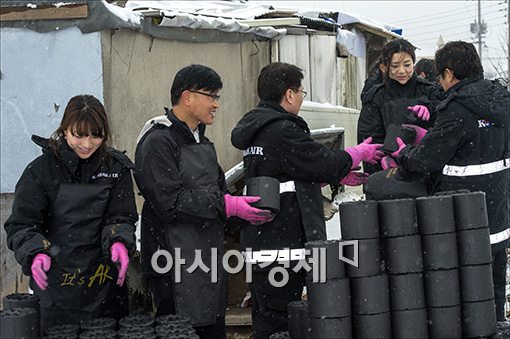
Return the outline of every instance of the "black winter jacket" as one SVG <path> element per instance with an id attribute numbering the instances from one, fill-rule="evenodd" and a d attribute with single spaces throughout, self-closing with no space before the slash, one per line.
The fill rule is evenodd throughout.
<path id="1" fill-rule="evenodd" d="M 352 163 L 351 157 L 344 151 L 331 151 L 321 144 L 312 140 L 306 123 L 301 117 L 287 112 L 279 105 L 273 102 L 261 101 L 257 107 L 244 115 L 232 132 L 231 137 L 232 144 L 237 148 L 244 151 L 244 170 L 246 179 L 259 176 L 267 176 L 277 178 L 280 182 L 295 181 L 296 191 L 280 194 L 280 210 L 272 222 L 257 226 L 251 224 L 243 228 L 241 235 L 241 247 L 255 250 L 268 249 L 301 248 L 306 241 L 326 239 L 322 197 L 319 183 L 338 184 L 341 179 L 349 173 Z"/>
<path id="2" fill-rule="evenodd" d="M 166 115 L 171 123 L 170 127 L 160 124 L 156 124 L 141 137 L 136 148 L 134 176 L 138 187 L 145 199 L 142 212 L 142 227 L 141 248 L 142 274 L 146 276 L 157 276 L 151 265 L 151 257 L 158 249 L 171 251 L 167 239 L 166 229 L 177 223 L 193 223 L 206 225 L 210 222 L 219 222 L 224 224 L 226 220 L 225 209 L 223 197 L 227 189 L 223 171 L 218 163 L 217 190 L 213 193 L 207 190 L 185 189 L 179 173 L 181 149 L 184 145 L 196 144 L 196 140 L 187 125 L 176 117 L 171 110 L 166 109 Z M 201 123 L 198 127 L 199 131 L 200 143 L 210 143 L 209 139 L 204 135 L 206 126 Z"/>
<path id="3" fill-rule="evenodd" d="M 425 128 L 432 126 L 435 119 L 435 108 L 439 101 L 439 87 L 415 75 L 404 85 L 392 79 L 388 79 L 389 84 L 380 83 L 373 86 L 362 98 L 362 108 L 358 122 L 357 138 L 359 143 L 371 136 L 373 139 L 372 143 L 384 143 L 385 136 L 389 125 L 413 124 Z M 428 106 L 431 116 L 430 121 L 424 121 L 416 117 L 415 113 L 406 109 L 409 106 L 413 106 L 418 104 Z M 383 168 L 378 164 L 374 165 L 372 164 L 364 163 L 365 172 L 372 173 L 379 171 Z"/>
<path id="4" fill-rule="evenodd" d="M 364 85 L 361 91 L 360 98 L 363 104 L 366 101 L 370 91 L 373 87 L 383 82 L 383 75 L 380 69 L 378 69 L 365 80 Z"/>
<path id="5" fill-rule="evenodd" d="M 471 191 L 482 191 L 486 193 L 487 208 L 491 235 L 501 232 L 510 227 L 509 212 L 509 202 L 510 196 L 508 188 L 510 175 L 509 153 L 510 125 L 510 94 L 500 85 L 488 80 L 477 80 L 469 79 L 462 81 L 451 88 L 445 93 L 447 97 L 438 107 L 438 116 L 434 125 L 427 133 L 419 145 L 406 147 L 399 153 L 398 162 L 407 170 L 420 173 L 429 172 L 434 173 L 437 178 L 437 191 L 449 191 L 467 188 Z M 504 166 L 495 171 L 476 174 L 479 170 L 477 165 L 494 163 Z M 476 170 L 466 175 L 467 170 Z"/>
<path id="6" fill-rule="evenodd" d="M 88 159 L 82 160 L 69 147 L 65 141 L 57 140 L 58 150 L 57 154 L 49 145 L 49 140 L 33 135 L 32 140 L 42 148 L 43 154 L 31 162 L 24 171 L 16 186 L 12 213 L 4 225 L 7 235 L 7 243 L 9 248 L 14 251 L 16 260 L 20 263 L 24 274 L 31 275 L 31 264 L 34 257 L 37 253 L 53 254 L 54 245 L 62 246 L 62 244 L 51 244 L 46 237 L 48 216 L 56 199 L 61 184 L 96 184 L 109 186 L 109 202 L 103 217 L 103 228 L 101 236 L 102 253 L 106 258 L 110 258 L 110 247 L 115 242 L 123 242 L 131 256 L 136 248 L 134 234 L 135 228 L 134 223 L 138 220 L 138 216 L 134 199 L 131 173 L 132 163 L 123 153 L 114 149 L 107 149 L 108 155 L 102 160 L 97 152 Z M 87 213 L 86 206 L 83 206 L 83 213 Z"/>

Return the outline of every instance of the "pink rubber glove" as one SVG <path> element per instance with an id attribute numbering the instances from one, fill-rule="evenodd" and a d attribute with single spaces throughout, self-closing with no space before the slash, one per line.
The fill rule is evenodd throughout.
<path id="1" fill-rule="evenodd" d="M 260 200 L 260 196 L 233 196 L 229 194 L 224 194 L 225 208 L 227 217 L 237 216 L 238 217 L 248 221 L 252 224 L 257 225 L 272 221 L 274 217 L 271 211 L 259 209 L 254 207 L 249 204 Z"/>
<path id="2" fill-rule="evenodd" d="M 389 168 L 394 168 L 399 166 L 391 156 L 386 156 L 381 159 L 381 165 L 384 170 L 388 169 Z"/>
<path id="3" fill-rule="evenodd" d="M 352 160 L 352 164 L 351 169 L 358 167 L 360 165 L 361 161 L 365 161 L 374 164 L 378 162 L 385 154 L 379 150 L 383 145 L 381 144 L 371 144 L 372 140 L 372 137 L 370 137 L 358 145 L 353 147 L 349 147 L 344 150 L 351 156 Z"/>
<path id="4" fill-rule="evenodd" d="M 118 264 L 119 271 L 118 276 L 117 285 L 122 286 L 124 282 L 129 263 L 129 259 L 128 252 L 124 244 L 120 242 L 116 242 L 112 244 L 110 249 L 111 253 L 111 261 Z"/>
<path id="5" fill-rule="evenodd" d="M 421 120 L 428 121 L 430 118 L 430 114 L 429 110 L 426 106 L 422 105 L 414 105 L 416 106 L 411 106 L 407 107 L 407 109 L 413 111 L 417 117 L 421 119 Z"/>
<path id="6" fill-rule="evenodd" d="M 38 253 L 35 257 L 32 262 L 31 269 L 32 276 L 38 287 L 42 290 L 46 290 L 48 284 L 46 272 L 51 268 L 51 257 L 42 253 Z"/>
<path id="7" fill-rule="evenodd" d="M 398 138 L 397 136 L 396 141 L 398 145 L 398 149 L 394 152 L 390 154 L 395 158 L 397 158 L 402 149 L 406 147 L 407 146 L 402 140 L 399 136 Z"/>
<path id="8" fill-rule="evenodd" d="M 416 125 L 408 124 L 402 124 L 402 126 L 415 129 L 416 135 L 414 142 L 412 143 L 416 145 L 420 144 L 423 138 L 427 132 L 427 129 L 425 129 Z"/>
<path id="9" fill-rule="evenodd" d="M 369 174 L 367 173 L 358 172 L 350 171 L 340 182 L 340 184 L 348 186 L 358 186 L 364 184 L 368 181 L 368 178 Z"/>

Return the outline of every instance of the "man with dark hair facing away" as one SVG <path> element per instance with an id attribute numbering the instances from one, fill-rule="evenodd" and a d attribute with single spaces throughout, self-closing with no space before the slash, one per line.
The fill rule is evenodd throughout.
<path id="1" fill-rule="evenodd" d="M 226 282 L 222 262 L 224 242 L 224 225 L 227 217 L 236 216 L 253 223 L 259 224 L 272 220 L 271 212 L 252 207 L 249 203 L 259 201 L 260 197 L 236 196 L 227 195 L 224 174 L 218 163 L 214 146 L 205 135 L 205 126 L 212 124 L 219 105 L 219 91 L 222 87 L 220 76 L 211 68 L 200 65 L 191 65 L 179 70 L 174 79 L 171 90 L 172 109 L 166 109 L 165 115 L 154 118 L 147 122 L 140 134 L 136 150 L 135 179 L 144 199 L 141 224 L 141 245 L 142 275 L 147 278 L 149 291 L 152 296 L 156 316 L 175 313 L 189 317 L 200 338 L 226 338 L 225 313 Z M 154 256 L 155 251 L 167 250 L 174 258 L 172 268 L 166 272 L 159 270 L 168 264 L 162 256 Z M 199 267 L 194 270 L 189 268 L 197 259 L 202 261 L 210 270 Z M 177 257 L 187 261 L 181 266 L 177 266 Z"/>
<path id="2" fill-rule="evenodd" d="M 231 140 L 233 145 L 244 152 L 244 171 L 246 179 L 262 176 L 277 178 L 280 183 L 280 209 L 273 221 L 263 225 L 247 225 L 241 229 L 241 246 L 243 250 L 250 249 L 254 257 L 257 251 L 297 250 L 302 249 L 307 241 L 326 239 L 321 183 L 355 185 L 360 185 L 366 181 L 366 174 L 355 172 L 361 161 L 375 162 L 381 159 L 383 152 L 378 150 L 382 145 L 372 144 L 369 138 L 356 147 L 350 147 L 345 150 L 331 151 L 323 145 L 312 140 L 307 124 L 298 114 L 306 93 L 302 85 L 303 74 L 301 69 L 291 64 L 277 62 L 264 66 L 258 78 L 258 95 L 261 100 L 256 108 L 246 113 L 231 133 Z M 290 301 L 300 300 L 305 279 L 304 270 L 294 272 L 291 266 L 285 269 L 288 280 L 284 287 L 275 287 L 269 278 L 269 271 L 279 264 L 274 263 L 264 268 L 254 265 L 251 286 L 252 302 L 253 339 L 268 338 L 272 333 L 288 330 L 287 305 Z"/>
<path id="3" fill-rule="evenodd" d="M 510 158 L 509 154 L 510 122 L 510 94 L 496 81 L 484 80 L 482 64 L 473 44 L 462 41 L 453 41 L 448 43 L 436 52 L 435 58 L 438 80 L 445 92 L 445 100 L 441 102 L 437 108 L 437 121 L 428 131 L 416 126 L 417 136 L 416 145 L 406 145 L 398 138 L 399 149 L 393 153 L 399 164 L 409 171 L 421 173 L 427 172 L 435 174 L 435 191 L 453 191 L 461 189 L 485 192 L 493 259 L 492 265 L 497 321 L 505 320 L 505 279 L 507 261 L 506 254 L 510 236 L 509 203 Z"/>
<path id="4" fill-rule="evenodd" d="M 423 58 L 422 57 L 415 65 L 415 71 L 418 76 L 423 78 L 434 84 L 436 83 L 436 71 L 435 67 L 434 60 Z"/>

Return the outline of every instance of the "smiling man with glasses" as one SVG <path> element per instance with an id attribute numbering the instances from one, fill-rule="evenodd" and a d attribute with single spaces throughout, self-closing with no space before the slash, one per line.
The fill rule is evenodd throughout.
<path id="1" fill-rule="evenodd" d="M 224 174 L 218 162 L 214 146 L 205 135 L 205 126 L 213 124 L 215 115 L 220 105 L 218 92 L 223 88 L 220 76 L 211 68 L 201 65 L 190 65 L 182 69 L 176 74 L 170 91 L 172 109 L 166 109 L 166 114 L 149 120 L 140 133 L 135 156 L 135 180 L 145 200 L 142 211 L 141 230 L 141 244 L 142 274 L 147 278 L 149 290 L 157 316 L 175 313 L 189 317 L 200 338 L 226 338 L 225 319 L 225 303 L 226 289 L 225 272 L 221 270 L 224 247 L 224 225 L 228 217 L 236 216 L 253 223 L 260 224 L 272 220 L 272 213 L 252 207 L 248 203 L 258 201 L 259 197 L 227 195 Z M 186 261 L 182 267 L 173 266 L 168 274 L 158 273 L 151 261 L 156 251 L 168 251 L 174 259 L 178 256 Z M 189 269 L 195 261 L 196 252 L 200 250 L 202 263 L 214 264 L 220 269 L 216 283 L 212 281 L 212 275 L 202 270 Z M 165 267 L 165 263 L 158 262 L 157 267 Z"/>

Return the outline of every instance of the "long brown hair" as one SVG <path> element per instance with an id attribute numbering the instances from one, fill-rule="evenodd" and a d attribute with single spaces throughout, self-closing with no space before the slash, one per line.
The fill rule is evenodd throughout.
<path id="1" fill-rule="evenodd" d="M 77 95 L 70 99 L 65 109 L 60 125 L 50 138 L 50 144 L 55 151 L 57 151 L 57 139 L 63 140 L 65 136 L 65 131 L 69 128 L 78 135 L 85 136 L 91 135 L 103 138 L 103 142 L 96 152 L 99 152 L 102 158 L 106 153 L 106 149 L 110 139 L 110 130 L 106 112 L 103 105 L 98 99 L 91 95 Z"/>

